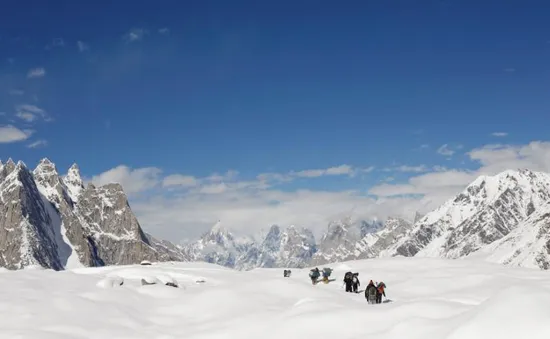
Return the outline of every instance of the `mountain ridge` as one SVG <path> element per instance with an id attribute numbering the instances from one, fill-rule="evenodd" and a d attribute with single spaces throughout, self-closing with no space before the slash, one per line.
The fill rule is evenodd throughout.
<path id="1" fill-rule="evenodd" d="M 311 230 L 295 225 L 272 225 L 259 236 L 235 237 L 219 220 L 197 240 L 183 246 L 159 239 L 143 230 L 132 210 L 122 186 L 116 182 L 96 187 L 92 182 L 85 186 L 77 164 L 72 164 L 65 175 L 60 175 L 54 163 L 47 158 L 42 158 L 32 172 L 22 161 L 14 162 L 10 157 L 5 163 L 0 161 L 0 237 L 0 266 L 16 269 L 37 265 L 56 270 L 82 266 L 118 265 L 151 261 L 205 261 L 240 270 L 248 270 L 260 267 L 276 267 L 301 268 L 350 260 L 394 256 L 440 257 L 454 259 L 483 254 L 491 262 L 550 270 L 550 174 L 525 169 L 504 171 L 492 176 L 480 176 L 454 196 L 432 211 L 423 215 L 417 212 L 411 220 L 391 216 L 383 221 L 374 219 L 369 221 L 348 216 L 329 222 L 323 236 L 317 241 Z"/>
<path id="2" fill-rule="evenodd" d="M 153 242 L 143 231 L 130 207 L 126 196 L 120 184 L 109 184 L 98 187 L 90 184 L 84 187 L 77 165 L 72 165 L 65 177 L 60 176 L 55 165 L 47 158 L 43 158 L 32 172 L 22 161 L 14 162 L 10 157 L 5 164 L 0 162 L 0 209 L 4 212 L 0 217 L 0 265 L 9 269 L 19 269 L 35 265 L 56 270 L 61 270 L 74 267 L 133 264 L 146 260 L 158 261 L 171 259 L 184 260 L 183 254 L 172 251 L 160 241 Z"/>

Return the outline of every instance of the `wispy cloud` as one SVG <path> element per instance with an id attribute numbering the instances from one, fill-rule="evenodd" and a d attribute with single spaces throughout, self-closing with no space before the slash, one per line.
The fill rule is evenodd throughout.
<path id="1" fill-rule="evenodd" d="M 170 175 L 164 178 L 162 183 L 163 187 L 179 186 L 184 187 L 193 187 L 198 186 L 200 181 L 195 177 L 193 176 L 188 175 L 174 174 L 175 175 Z"/>
<path id="2" fill-rule="evenodd" d="M 44 147 L 48 145 L 48 142 L 45 140 L 38 140 L 34 142 L 27 145 L 27 148 L 35 148 Z"/>
<path id="3" fill-rule="evenodd" d="M 437 153 L 446 156 L 451 156 L 456 152 L 450 148 L 448 144 L 445 144 L 438 148 Z"/>
<path id="4" fill-rule="evenodd" d="M 17 89 L 13 89 L 8 92 L 8 93 L 13 96 L 19 96 L 24 95 L 25 92 L 22 90 Z"/>
<path id="5" fill-rule="evenodd" d="M 28 104 L 24 104 L 20 105 L 17 105 L 16 108 L 17 113 L 16 114 L 17 117 L 28 122 L 32 122 L 36 120 L 40 117 L 45 121 L 48 122 L 52 120 L 50 116 L 48 115 L 46 111 L 34 105 Z"/>
<path id="6" fill-rule="evenodd" d="M 16 113 L 16 115 L 17 117 L 27 122 L 32 122 L 36 120 L 38 116 L 32 113 L 23 111 L 20 111 Z"/>
<path id="7" fill-rule="evenodd" d="M 290 172 L 288 175 L 292 177 L 298 177 L 313 178 L 325 176 L 338 176 L 342 175 L 353 176 L 357 175 L 359 173 L 367 173 L 372 171 L 375 167 L 361 168 L 355 168 L 349 165 L 344 164 L 339 166 L 322 169 L 314 169 L 304 170 L 296 172 Z"/>
<path id="8" fill-rule="evenodd" d="M 77 41 L 77 45 L 79 52 L 83 52 L 89 50 L 90 48 L 90 46 L 82 41 Z"/>
<path id="9" fill-rule="evenodd" d="M 45 69 L 41 67 L 37 68 L 35 68 L 28 71 L 27 76 L 27 78 L 37 78 L 44 77 L 46 73 Z"/>
<path id="10" fill-rule="evenodd" d="M 148 34 L 148 31 L 144 29 L 140 28 L 133 28 L 127 33 L 123 35 L 123 39 L 128 43 L 143 40 L 144 36 Z"/>
<path id="11" fill-rule="evenodd" d="M 22 130 L 12 125 L 6 125 L 4 126 L 0 126 L 0 143 L 10 143 L 22 141 L 26 140 L 31 137 L 34 132 L 33 130 Z"/>
<path id="12" fill-rule="evenodd" d="M 165 35 L 169 34 L 170 32 L 169 28 L 165 27 L 161 28 L 158 31 L 158 33 Z"/>
<path id="13" fill-rule="evenodd" d="M 46 50 L 50 50 L 57 47 L 63 47 L 65 46 L 65 42 L 63 38 L 54 38 L 51 43 L 47 44 L 45 47 Z"/>
<path id="14" fill-rule="evenodd" d="M 506 132 L 495 132 L 491 134 L 492 136 L 499 137 L 503 137 L 508 136 L 508 133 Z"/>
<path id="15" fill-rule="evenodd" d="M 504 71 L 508 73 L 512 73 L 516 71 L 516 69 L 511 67 L 507 68 L 505 68 Z"/>
<path id="16" fill-rule="evenodd" d="M 154 167 L 150 167 L 134 169 L 124 165 L 121 165 L 116 167 L 91 178 L 91 181 L 98 185 L 102 185 L 110 183 L 120 183 L 128 194 L 132 194 L 148 190 L 154 188 L 159 184 L 162 171 L 161 169 Z"/>
<path id="17" fill-rule="evenodd" d="M 416 173 L 428 171 L 428 167 L 425 165 L 411 166 L 403 165 L 396 168 L 394 169 L 400 172 L 412 172 Z"/>

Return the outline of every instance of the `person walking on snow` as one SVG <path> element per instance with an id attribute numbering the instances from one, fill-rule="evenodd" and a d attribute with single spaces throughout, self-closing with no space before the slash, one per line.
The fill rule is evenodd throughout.
<path id="1" fill-rule="evenodd" d="M 311 279 L 313 285 L 317 283 L 317 279 L 320 277 L 320 273 L 318 268 L 316 268 L 311 270 L 309 275 Z"/>
<path id="2" fill-rule="evenodd" d="M 345 284 L 346 288 L 346 292 L 352 292 L 352 287 L 353 279 L 352 281 L 353 276 L 352 272 L 347 272 L 345 275 L 343 280 Z"/>
<path id="3" fill-rule="evenodd" d="M 382 282 L 379 282 L 377 286 L 377 292 L 376 299 L 376 303 L 379 304 L 382 302 L 382 294 L 385 298 L 386 297 L 385 292 L 386 285 Z"/>
<path id="4" fill-rule="evenodd" d="M 352 284 L 353 292 L 358 293 L 358 287 L 360 286 L 360 282 L 358 278 L 359 273 L 354 273 L 352 277 Z"/>

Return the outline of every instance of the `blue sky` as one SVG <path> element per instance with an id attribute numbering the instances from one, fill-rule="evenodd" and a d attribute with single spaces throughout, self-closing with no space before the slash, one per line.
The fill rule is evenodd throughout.
<path id="1" fill-rule="evenodd" d="M 334 215 L 351 211 L 365 215 L 411 214 L 415 210 L 429 210 L 481 173 L 490 173 L 518 165 L 546 171 L 547 130 L 550 90 L 550 5 L 540 1 L 512 1 L 498 5 L 493 1 L 398 1 L 302 2 L 212 1 L 166 1 L 111 4 L 106 1 L 19 1 L 0 13 L 0 135 L 1 159 L 11 157 L 33 166 L 46 155 L 63 171 L 76 161 L 86 178 L 100 182 L 122 181 L 145 228 L 176 241 L 197 235 L 221 217 L 230 228 L 248 231 L 274 223 L 295 223 L 322 230 Z M 430 191 L 435 182 L 443 183 L 437 192 Z"/>

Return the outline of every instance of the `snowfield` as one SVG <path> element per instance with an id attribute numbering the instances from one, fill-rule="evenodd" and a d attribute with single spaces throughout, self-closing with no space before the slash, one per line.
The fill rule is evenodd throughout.
<path id="1" fill-rule="evenodd" d="M 0 270 L 0 338 L 11 338 L 87 338 L 108 339 L 237 338 L 328 338 L 463 339 L 550 338 L 550 272 L 502 266 L 475 259 L 455 260 L 420 258 L 383 258 L 348 262 L 318 267 L 332 266 L 334 282 L 312 286 L 308 276 L 309 269 L 293 269 L 291 278 L 283 278 L 283 269 L 260 269 L 244 272 L 204 263 L 154 263 L 150 267 L 141 265 L 95 268 L 81 268 L 60 272 L 35 268 L 18 271 Z M 342 286 L 343 274 L 347 271 L 359 272 L 363 290 L 369 279 L 386 282 L 387 298 L 383 304 L 368 305 L 363 294 L 346 293 Z M 164 286 L 166 282 L 178 283 L 179 288 Z M 142 286 L 141 279 L 158 284 Z"/>

